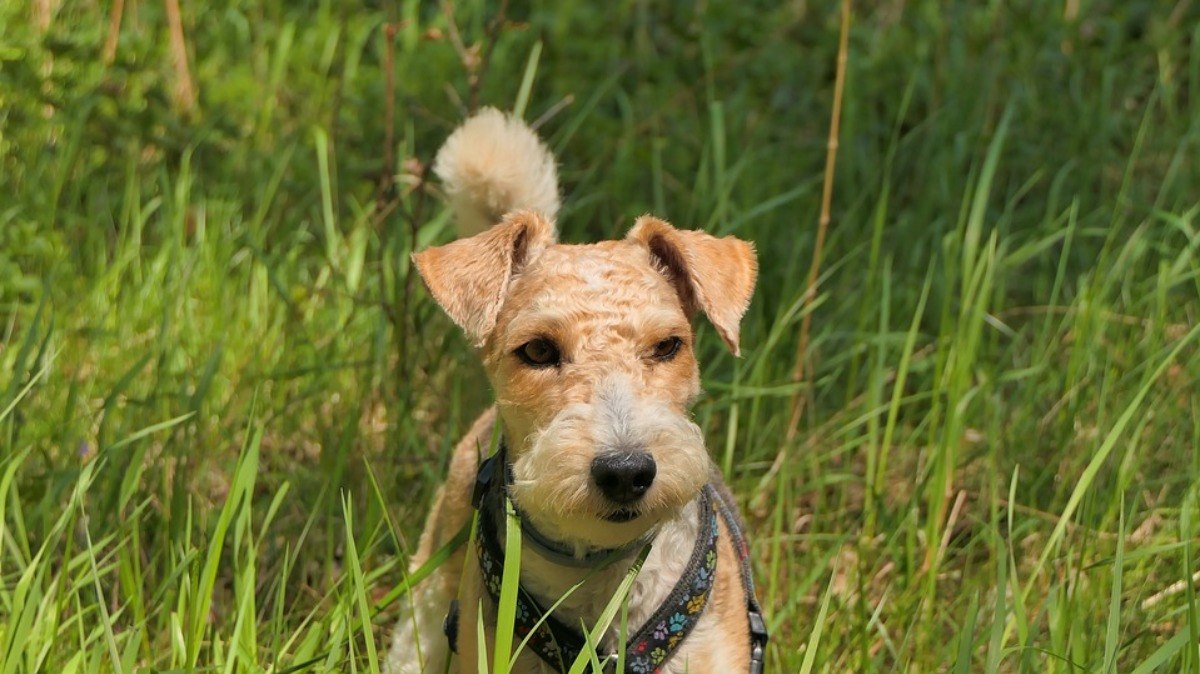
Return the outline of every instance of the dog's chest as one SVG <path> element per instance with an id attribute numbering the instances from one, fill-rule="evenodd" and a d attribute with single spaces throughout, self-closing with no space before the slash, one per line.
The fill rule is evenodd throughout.
<path id="1" fill-rule="evenodd" d="M 659 670 L 660 674 L 740 674 L 744 669 L 739 663 L 738 650 L 732 646 L 718 619 L 714 616 L 707 614 L 700 619 L 689 637 Z M 559 670 L 545 662 L 533 653 L 526 652 L 518 658 L 513 672 L 523 674 L 561 674 Z"/>
<path id="2" fill-rule="evenodd" d="M 581 620 L 590 627 L 596 622 L 618 591 L 629 570 L 629 563 L 618 563 L 587 578 L 589 570 L 567 568 L 551 563 L 531 552 L 522 561 L 522 584 L 544 606 L 551 606 L 566 593 L 570 592 L 555 611 L 555 615 L 571 625 L 579 626 Z M 663 524 L 628 594 L 628 636 L 636 632 L 669 597 L 687 565 L 699 532 L 697 503 L 693 502 L 684 508 L 679 516 Z M 618 646 L 619 618 L 607 632 L 601 645 L 608 652 L 615 652 Z M 697 628 L 704 623 L 703 618 Z"/>

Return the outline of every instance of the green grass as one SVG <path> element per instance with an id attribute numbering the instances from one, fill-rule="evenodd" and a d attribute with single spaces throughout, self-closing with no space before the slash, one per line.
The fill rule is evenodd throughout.
<path id="1" fill-rule="evenodd" d="M 564 186 L 563 238 L 575 242 L 622 235 L 641 212 L 757 242 L 763 272 L 735 360 L 706 325 L 699 328 L 705 390 L 695 414 L 747 514 L 770 631 L 769 672 L 1200 672 L 1200 613 L 1195 586 L 1200 510 L 1200 5 L 1183 1 L 858 2 L 851 35 L 833 210 L 817 301 L 802 302 L 819 209 L 838 29 L 837 3 L 556 3 L 508 8 L 509 22 L 494 24 L 497 3 L 455 2 L 457 32 L 489 64 L 474 86 L 458 58 L 446 15 L 435 3 L 184 2 L 183 20 L 198 108 L 179 109 L 163 4 L 128 0 L 114 62 L 101 61 L 111 3 L 64 3 L 42 32 L 25 3 L 0 4 L 0 671 L 376 671 L 407 582 L 406 562 L 454 441 L 489 399 L 465 340 L 425 295 L 407 262 L 410 251 L 450 237 L 437 188 L 415 187 L 435 149 L 472 101 L 525 110 L 560 156 Z M 790 381 L 802 317 L 813 315 L 809 381 Z M 806 395 L 801 434 L 786 443 L 789 399 Z M 394 122 L 388 130 L 387 23 L 393 23 Z"/>

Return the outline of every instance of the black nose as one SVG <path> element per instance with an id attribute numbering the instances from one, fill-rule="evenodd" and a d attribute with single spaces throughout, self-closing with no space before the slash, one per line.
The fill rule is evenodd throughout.
<path id="1" fill-rule="evenodd" d="M 656 465 L 652 456 L 644 452 L 603 453 L 592 461 L 591 472 L 593 479 L 602 492 L 612 501 L 622 504 L 629 504 L 641 498 L 650 487 L 656 475 Z"/>

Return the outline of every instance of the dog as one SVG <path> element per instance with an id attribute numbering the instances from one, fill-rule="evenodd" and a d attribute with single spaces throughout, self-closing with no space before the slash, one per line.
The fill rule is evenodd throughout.
<path id="1" fill-rule="evenodd" d="M 608 672 L 623 649 L 626 672 L 701 673 L 761 672 L 766 635 L 751 579 L 743 527 L 688 409 L 700 392 L 691 317 L 703 312 L 733 355 L 739 354 L 739 327 L 757 279 L 757 257 L 751 243 L 677 228 L 652 216 L 639 217 L 625 238 L 584 245 L 557 244 L 554 220 L 560 205 L 555 158 L 526 124 L 494 109 L 484 109 L 455 130 L 440 150 L 433 165 L 447 192 L 461 238 L 411 257 L 431 296 L 479 350 L 495 399 L 457 446 L 410 565 L 414 572 L 468 530 L 478 509 L 476 536 L 457 548 L 407 598 L 394 632 L 386 669 L 393 674 L 452 671 L 476 673 L 482 642 L 492 663 L 506 521 L 520 521 L 522 539 L 515 644 L 532 635 L 515 660 L 513 672 L 566 672 L 582 649 L 582 628 L 592 629 L 636 562 L 642 564 L 628 591 L 625 649 L 615 620 L 594 642 Z"/>

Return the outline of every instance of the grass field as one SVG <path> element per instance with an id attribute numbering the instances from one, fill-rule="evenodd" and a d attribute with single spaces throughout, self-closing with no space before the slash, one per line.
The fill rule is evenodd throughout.
<path id="1" fill-rule="evenodd" d="M 448 214 L 425 169 L 438 144 L 472 104 L 515 108 L 539 126 L 563 163 L 565 240 L 621 236 L 641 212 L 757 242 L 762 274 L 735 360 L 706 324 L 697 329 L 706 392 L 695 414 L 746 512 L 771 632 L 768 672 L 1200 672 L 1200 2 L 1115 0 L 854 3 L 830 224 L 814 301 L 804 301 L 821 204 L 840 19 L 836 2 L 593 3 L 569 0 L 529 7 L 468 0 L 450 5 L 285 0 L 184 2 L 175 40 L 167 3 L 125 0 L 116 32 L 111 1 L 0 3 L 0 672 L 377 671 L 407 561 L 452 443 L 490 398 L 465 341 L 428 298 L 407 262 L 411 250 L 449 239 Z M 794 381 L 799 348 L 806 377 Z"/>

